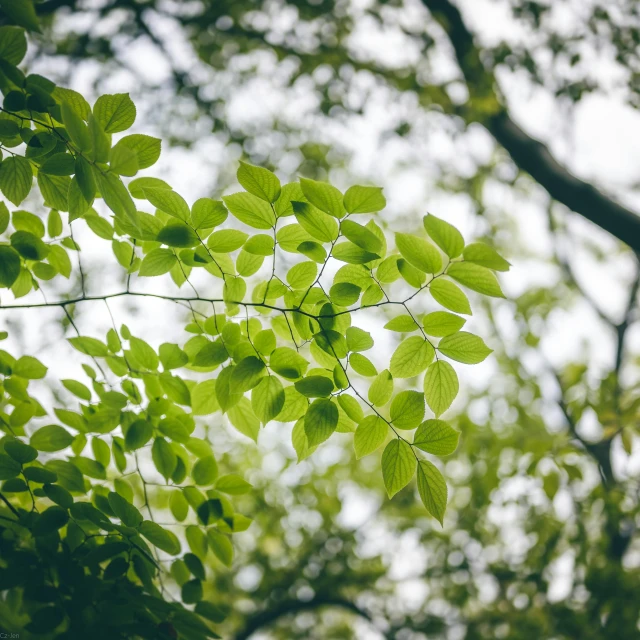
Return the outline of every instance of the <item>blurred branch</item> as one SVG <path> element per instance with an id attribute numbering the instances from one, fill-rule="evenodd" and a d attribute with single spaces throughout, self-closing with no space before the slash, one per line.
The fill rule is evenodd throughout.
<path id="1" fill-rule="evenodd" d="M 616 324 L 601 308 L 597 302 L 580 284 L 567 257 L 559 251 L 558 242 L 558 227 L 554 219 L 550 206 L 547 210 L 548 215 L 549 227 L 552 237 L 552 243 L 555 259 L 569 281 L 603 321 L 612 328 L 616 328 Z"/>
<path id="2" fill-rule="evenodd" d="M 244 628 L 235 635 L 233 640 L 247 640 L 259 629 L 270 626 L 281 618 L 286 616 L 304 611 L 314 610 L 327 607 L 341 608 L 364 619 L 373 625 L 373 620 L 369 613 L 349 600 L 338 597 L 331 597 L 319 595 L 308 601 L 290 600 L 282 602 L 272 608 L 254 615 L 247 618 Z"/>
<path id="3" fill-rule="evenodd" d="M 636 253 L 640 253 L 640 216 L 611 199 L 592 185 L 576 177 L 555 159 L 546 145 L 530 136 L 512 120 L 506 108 L 500 101 L 495 89 L 495 78 L 484 67 L 470 32 L 467 28 L 457 7 L 447 0 L 422 0 L 448 36 L 454 49 L 458 63 L 468 86 L 472 108 L 474 102 L 491 105 L 485 112 L 471 117 L 482 122 L 497 140 L 508 152 L 517 166 L 531 175 L 533 179 L 546 189 L 550 196 L 610 233 L 633 249 Z"/>
<path id="4" fill-rule="evenodd" d="M 636 253 L 636 274 L 629 292 L 629 296 L 624 316 L 621 322 L 615 326 L 617 334 L 617 344 L 614 370 L 617 376 L 619 375 L 624 357 L 624 345 L 627 329 L 633 321 L 633 315 L 636 305 L 636 300 L 640 287 L 640 256 Z"/>

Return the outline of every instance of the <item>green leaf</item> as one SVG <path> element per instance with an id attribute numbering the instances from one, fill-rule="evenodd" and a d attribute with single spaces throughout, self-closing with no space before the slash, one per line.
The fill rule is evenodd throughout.
<path id="1" fill-rule="evenodd" d="M 433 274 L 437 273 L 442 267 L 442 259 L 440 254 L 436 248 L 430 243 L 425 240 L 414 235 L 401 233 L 395 233 L 396 245 L 402 256 L 413 266 L 423 272 Z"/>
<path id="2" fill-rule="evenodd" d="M 109 158 L 109 154 L 111 147 L 111 138 L 105 132 L 94 114 L 88 114 L 88 128 L 91 145 L 91 150 L 90 159 L 93 161 L 106 163 Z"/>
<path id="3" fill-rule="evenodd" d="M 350 220 L 343 220 L 340 224 L 340 229 L 343 235 L 354 244 L 372 253 L 376 253 L 380 252 L 382 248 L 382 244 L 378 237 L 365 227 L 357 223 Z"/>
<path id="4" fill-rule="evenodd" d="M 228 537 L 218 531 L 214 528 L 212 528 L 207 531 L 207 537 L 210 547 L 214 554 L 225 566 L 230 567 L 233 561 L 233 547 Z"/>
<path id="5" fill-rule="evenodd" d="M 327 258 L 326 250 L 319 243 L 312 241 L 301 242 L 297 247 L 297 251 L 318 263 L 325 263 Z"/>
<path id="6" fill-rule="evenodd" d="M 75 160 L 73 156 L 68 153 L 58 153 L 48 157 L 39 168 L 39 173 L 44 173 L 52 175 L 63 176 L 71 175 L 75 173 Z"/>
<path id="7" fill-rule="evenodd" d="M 335 305 L 347 307 L 355 303 L 359 299 L 361 291 L 360 287 L 351 283 L 344 282 L 342 283 L 338 283 L 332 286 L 329 292 L 329 296 Z"/>
<path id="8" fill-rule="evenodd" d="M 348 352 L 345 338 L 338 332 L 333 330 L 323 330 L 322 332 L 314 335 L 314 343 L 323 351 L 334 358 L 342 358 L 346 357 Z M 335 363 L 330 364 L 333 367 Z"/>
<path id="9" fill-rule="evenodd" d="M 309 287 L 315 280 L 317 275 L 317 266 L 315 262 L 306 261 L 295 265 L 288 271 L 286 278 L 291 287 L 295 289 L 301 289 Z"/>
<path id="10" fill-rule="evenodd" d="M 418 448 L 428 453 L 440 456 L 446 456 L 451 454 L 456 450 L 460 434 L 456 431 L 447 423 L 441 420 L 436 419 L 432 419 L 424 422 L 420 425 L 415 434 L 413 445 Z"/>
<path id="11" fill-rule="evenodd" d="M 453 334 L 461 329 L 467 320 L 451 313 L 442 311 L 438 311 L 427 314 L 423 319 L 423 325 L 426 333 L 431 336 L 442 337 Z"/>
<path id="12" fill-rule="evenodd" d="M 61 486 L 53 484 L 44 484 L 43 490 L 47 497 L 56 504 L 68 510 L 72 506 L 74 501 L 72 496 L 66 489 Z"/>
<path id="13" fill-rule="evenodd" d="M 274 252 L 274 241 L 273 237 L 265 234 L 257 234 L 250 237 L 244 246 L 244 250 L 253 255 L 266 256 L 272 255 Z"/>
<path id="14" fill-rule="evenodd" d="M 270 368 L 276 373 L 289 380 L 295 380 L 304 375 L 309 365 L 309 363 L 296 351 L 287 347 L 279 347 L 272 352 L 269 359 Z"/>
<path id="15" fill-rule="evenodd" d="M 42 260 L 47 257 L 50 248 L 39 238 L 30 232 L 24 231 L 17 231 L 11 235 L 10 240 L 13 247 L 22 257 L 28 260 Z"/>
<path id="16" fill-rule="evenodd" d="M 356 373 L 367 377 L 377 376 L 377 371 L 375 367 L 369 359 L 359 353 L 352 353 L 349 357 L 349 363 Z"/>
<path id="17" fill-rule="evenodd" d="M 108 497 L 109 505 L 115 514 L 125 526 L 134 527 L 138 527 L 143 521 L 142 515 L 138 509 L 119 494 L 114 492 L 109 492 Z"/>
<path id="18" fill-rule="evenodd" d="M 31 529 L 32 534 L 37 537 L 46 536 L 56 531 L 66 525 L 69 519 L 67 510 L 59 506 L 53 506 L 40 513 L 36 519 L 34 524 Z"/>
<path id="19" fill-rule="evenodd" d="M 81 151 L 86 152 L 90 150 L 92 146 L 90 134 L 86 124 L 73 107 L 66 102 L 63 102 L 60 110 L 63 123 L 68 134 L 75 146 Z"/>
<path id="20" fill-rule="evenodd" d="M 159 158 L 161 151 L 161 140 L 157 138 L 141 134 L 134 134 L 123 137 L 115 146 L 114 149 L 124 146 L 135 152 L 137 160 L 137 165 L 138 169 L 143 169 L 151 166 L 156 163 Z"/>
<path id="21" fill-rule="evenodd" d="M 153 434 L 153 427 L 145 420 L 140 419 L 133 422 L 126 431 L 125 436 L 125 445 L 128 451 L 132 451 L 140 448 L 146 444 L 151 438 Z"/>
<path id="22" fill-rule="evenodd" d="M 485 344 L 481 338 L 472 334 L 462 331 L 443 338 L 438 345 L 438 350 L 444 355 L 452 359 L 465 364 L 476 364 L 482 362 L 492 351 Z"/>
<path id="23" fill-rule="evenodd" d="M 31 446 L 40 451 L 49 452 L 55 452 L 67 448 L 73 441 L 73 436 L 61 426 L 57 425 L 50 425 L 41 428 L 34 433 L 30 439 Z"/>
<path id="24" fill-rule="evenodd" d="M 350 242 L 342 242 L 335 245 L 332 251 L 332 256 L 336 259 L 349 264 L 364 264 L 379 259 L 380 255 L 365 250 Z"/>
<path id="25" fill-rule="evenodd" d="M 310 446 L 309 443 L 304 424 L 305 420 L 301 418 L 296 423 L 292 431 L 292 443 L 297 455 L 298 463 L 302 461 L 308 457 L 316 450 L 317 446 Z"/>
<path id="26" fill-rule="evenodd" d="M 83 456 L 78 456 L 72 459 L 73 464 L 80 470 L 83 475 L 100 480 L 106 480 L 106 471 L 103 465 L 97 461 Z"/>
<path id="27" fill-rule="evenodd" d="M 37 458 L 39 452 L 32 446 L 28 445 L 17 439 L 13 440 L 4 440 L 4 450 L 9 456 L 21 464 L 31 462 Z"/>
<path id="28" fill-rule="evenodd" d="M 244 245 L 249 235 L 239 230 L 231 229 L 224 229 L 212 233 L 207 242 L 207 244 L 215 253 L 229 253 L 236 250 Z"/>
<path id="29" fill-rule="evenodd" d="M 130 340 L 131 353 L 136 361 L 145 368 L 151 370 L 157 370 L 159 363 L 159 358 L 151 346 L 142 339 L 132 336 Z"/>
<path id="30" fill-rule="evenodd" d="M 473 243 L 464 248 L 463 257 L 466 262 L 474 263 L 498 271 L 508 271 L 510 267 L 510 263 L 503 258 L 491 247 L 483 243 Z"/>
<path id="31" fill-rule="evenodd" d="M 193 365 L 199 367 L 214 367 L 220 364 L 229 358 L 229 355 L 223 341 L 217 341 L 215 342 L 209 342 L 200 349 L 193 360 Z"/>
<path id="32" fill-rule="evenodd" d="M 420 336 L 411 336 L 402 342 L 395 351 L 391 359 L 390 370 L 394 378 L 407 378 L 415 376 L 425 370 L 432 361 L 435 354 L 434 349 L 430 343 Z"/>
<path id="33" fill-rule="evenodd" d="M 304 178 L 300 178 L 300 185 L 305 198 L 315 207 L 321 211 L 330 215 L 336 218 L 340 218 L 344 215 L 345 211 L 343 204 L 343 197 L 340 191 L 333 186 L 327 183 Z M 296 208 L 294 204 L 294 213 Z"/>
<path id="34" fill-rule="evenodd" d="M 461 289 L 451 282 L 438 277 L 429 285 L 429 289 L 434 299 L 440 304 L 446 308 L 457 313 L 461 313 L 471 315 L 471 308 L 468 299 Z"/>
<path id="35" fill-rule="evenodd" d="M 105 357 L 109 355 L 108 347 L 101 341 L 95 338 L 89 337 L 77 337 L 73 338 L 69 338 L 68 341 L 75 349 L 87 355 L 95 357 Z"/>
<path id="36" fill-rule="evenodd" d="M 196 246 L 199 242 L 198 237 L 192 229 L 182 222 L 174 222 L 166 225 L 159 231 L 156 240 L 171 247 L 184 248 Z"/>
<path id="37" fill-rule="evenodd" d="M 248 192 L 261 199 L 269 203 L 275 203 L 279 197 L 281 192 L 281 187 L 280 182 L 276 175 L 270 171 L 264 168 L 255 166 L 241 161 L 237 174 L 238 181 Z"/>
<path id="38" fill-rule="evenodd" d="M 354 352 L 365 351 L 370 349 L 375 345 L 370 333 L 358 327 L 353 326 L 346 329 L 346 338 L 349 351 Z"/>
<path id="39" fill-rule="evenodd" d="M 412 265 L 406 260 L 403 258 L 397 259 L 397 270 L 405 281 L 412 286 L 418 289 L 422 287 L 426 279 L 425 273 Z"/>
<path id="40" fill-rule="evenodd" d="M 203 599 L 203 587 L 200 579 L 193 579 L 183 584 L 181 592 L 181 599 L 186 604 L 194 604 Z"/>
<path id="41" fill-rule="evenodd" d="M 304 429 L 308 440 L 309 446 L 314 447 L 320 444 L 329 438 L 336 428 L 338 423 L 339 415 L 338 407 L 329 399 L 316 399 L 311 404 L 304 418 Z"/>
<path id="42" fill-rule="evenodd" d="M 136 108 L 128 94 L 101 95 L 95 103 L 93 111 L 94 115 L 101 126 L 105 133 L 117 133 L 126 130 L 132 126 L 136 117 Z"/>
<path id="43" fill-rule="evenodd" d="M 58 236 L 62 233 L 63 227 L 61 216 L 57 210 L 52 209 L 49 213 L 47 220 L 47 231 L 50 237 L 54 238 Z"/>
<path id="44" fill-rule="evenodd" d="M 396 395 L 391 404 L 390 411 L 390 415 L 393 426 L 399 429 L 409 430 L 413 429 L 421 423 L 424 417 L 425 409 L 425 400 L 423 394 L 412 390 L 407 390 L 401 392 Z"/>
<path id="45" fill-rule="evenodd" d="M 44 378 L 47 372 L 47 367 L 42 364 L 39 360 L 31 356 L 22 356 L 17 360 L 13 366 L 13 374 L 28 379 L 39 379 Z"/>
<path id="46" fill-rule="evenodd" d="M 382 192 L 382 188 L 378 187 L 353 185 L 345 193 L 343 200 L 344 206 L 347 212 L 354 214 L 363 213 L 372 213 L 380 211 L 386 207 L 386 200 Z"/>
<path id="47" fill-rule="evenodd" d="M 215 459 L 212 455 L 208 455 L 199 459 L 194 465 L 192 471 L 192 476 L 196 485 L 204 486 L 208 486 L 213 484 L 218 474 L 218 466 Z"/>
<path id="48" fill-rule="evenodd" d="M 27 50 L 27 43 L 24 30 L 18 27 L 12 26 L 2 26 L 0 29 L 0 57 L 13 65 L 18 65 L 22 60 L 26 54 Z"/>
<path id="49" fill-rule="evenodd" d="M 190 221 L 190 210 L 185 200 L 178 194 L 172 190 L 154 187 L 145 187 L 143 189 L 146 199 L 154 206 L 158 209 L 184 222 Z"/>
<path id="50" fill-rule="evenodd" d="M 13 22 L 29 31 L 40 32 L 40 26 L 32 0 L 0 0 L 0 6 L 9 19 Z M 43 631 L 52 631 L 57 625 L 52 626 L 54 627 L 43 629 Z M 30 631 L 38 632 L 38 629 L 30 629 Z"/>
<path id="51" fill-rule="evenodd" d="M 301 225 L 296 223 L 294 224 L 287 225 L 278 230 L 276 236 L 278 244 L 284 251 L 296 253 L 300 244 L 306 241 L 312 241 L 312 237 L 305 230 Z M 291 208 L 291 215 L 293 215 L 293 208 Z"/>
<path id="52" fill-rule="evenodd" d="M 334 384 L 332 380 L 325 376 L 319 375 L 312 375 L 295 382 L 294 384 L 295 388 L 299 393 L 308 398 L 327 397 L 331 394 L 334 389 Z"/>
<path id="53" fill-rule="evenodd" d="M 417 330 L 419 327 L 411 316 L 405 314 L 403 315 L 397 316 L 384 325 L 385 329 L 398 332 L 407 333 Z"/>
<path id="54" fill-rule="evenodd" d="M 167 480 L 172 476 L 177 464 L 177 457 L 171 445 L 162 437 L 157 437 L 154 442 L 152 448 L 152 458 L 155 466 L 159 473 Z"/>
<path id="55" fill-rule="evenodd" d="M 153 545 L 171 555 L 179 555 L 181 548 L 179 540 L 173 533 L 164 529 L 159 525 L 150 521 L 143 521 L 138 529 L 139 533 L 147 539 Z"/>
<path id="56" fill-rule="evenodd" d="M 192 205 L 191 216 L 192 222 L 195 229 L 209 229 L 217 226 L 221 224 L 227 219 L 228 215 L 227 210 L 222 202 L 213 200 L 209 198 L 200 198 Z"/>
<path id="57" fill-rule="evenodd" d="M 47 469 L 41 471 L 49 471 L 48 475 L 53 476 L 53 480 L 47 478 L 46 483 L 57 482 L 69 491 L 76 492 L 85 493 L 85 489 L 84 480 L 82 474 L 76 466 L 66 460 L 57 460 L 49 460 L 46 464 Z"/>
<path id="58" fill-rule="evenodd" d="M 37 216 L 25 211 L 15 211 L 12 217 L 13 225 L 16 230 L 21 230 L 29 232 L 41 239 L 44 237 L 45 231 L 43 221 Z"/>
<path id="59" fill-rule="evenodd" d="M 337 238 L 339 233 L 338 224 L 332 217 L 323 212 L 306 202 L 302 202 L 292 201 L 292 205 L 295 216 L 300 225 L 314 238 L 323 242 L 332 242 Z"/>
<path id="60" fill-rule="evenodd" d="M 20 463 L 16 461 L 8 455 L 0 453 L 0 480 L 7 480 L 15 477 L 19 475 L 21 471 L 21 467 Z"/>
<path id="61" fill-rule="evenodd" d="M 128 186 L 128 188 L 132 196 L 137 199 L 147 199 L 144 193 L 144 189 L 149 188 L 157 188 L 161 189 L 172 190 L 169 184 L 160 179 L 151 177 L 142 177 L 131 181 Z"/>
<path id="62" fill-rule="evenodd" d="M 368 396 L 369 400 L 373 405 L 381 407 L 385 405 L 390 399 L 393 393 L 393 377 L 389 371 L 386 369 L 378 375 L 369 388 Z"/>
<path id="63" fill-rule="evenodd" d="M 181 522 L 185 520 L 188 514 L 189 505 L 184 496 L 182 491 L 178 490 L 171 493 L 170 504 L 170 509 L 172 514 L 176 519 L 177 521 Z"/>
<path id="64" fill-rule="evenodd" d="M 445 480 L 439 470 L 431 463 L 425 460 L 421 460 L 418 466 L 417 475 L 417 482 L 419 494 L 428 512 L 439 521 L 442 525 L 447 502 L 447 488 Z"/>
<path id="65" fill-rule="evenodd" d="M 388 425 L 382 418 L 376 415 L 370 415 L 363 419 L 358 426 L 354 435 L 354 445 L 356 456 L 359 459 L 377 450 L 384 442 L 388 434 Z"/>
<path id="66" fill-rule="evenodd" d="M 249 492 L 253 486 L 237 474 L 229 474 L 219 477 L 215 485 L 215 490 L 223 492 L 232 495 L 242 495 Z"/>
<path id="67" fill-rule="evenodd" d="M 139 165 L 137 155 L 134 149 L 119 143 L 111 149 L 109 156 L 109 161 L 110 171 L 119 175 L 129 176 L 133 176 L 139 171 Z"/>
<path id="68" fill-rule="evenodd" d="M 95 173 L 100 192 L 104 201 L 111 210 L 119 217 L 129 220 L 137 228 L 138 222 L 135 206 L 127 190 L 119 177 L 112 173 L 108 172 L 104 173 L 99 171 Z"/>
<path id="69" fill-rule="evenodd" d="M 91 393 L 90 389 L 83 384 L 77 381 L 69 379 L 61 380 L 63 386 L 77 397 L 86 401 L 91 401 Z"/>
<path id="70" fill-rule="evenodd" d="M 486 268 L 476 264 L 463 262 L 451 264 L 447 270 L 448 275 L 467 287 L 482 294 L 493 297 L 503 298 L 505 297 L 494 273 Z"/>
<path id="71" fill-rule="evenodd" d="M 141 264 L 140 268 L 139 275 L 145 277 L 150 277 L 162 275 L 168 273 L 178 261 L 173 251 L 166 249 L 158 248 L 151 251 L 146 255 Z"/>
<path id="72" fill-rule="evenodd" d="M 33 174 L 29 161 L 20 156 L 12 156 L 0 162 L 0 189 L 7 199 L 15 205 L 19 205 L 26 197 L 30 192 L 33 179 Z"/>
<path id="73" fill-rule="evenodd" d="M 252 391 L 251 398 L 252 407 L 255 414 L 264 424 L 277 417 L 284 407 L 285 397 L 285 393 L 281 382 L 276 376 L 270 375 L 263 378 Z"/>
<path id="74" fill-rule="evenodd" d="M 222 198 L 229 210 L 237 219 L 251 227 L 259 229 L 271 229 L 275 224 L 276 220 L 274 211 L 268 203 L 250 193 L 242 193 L 229 195 Z"/>
<path id="75" fill-rule="evenodd" d="M 216 380 L 210 379 L 199 383 L 193 387 L 191 391 L 192 413 L 195 415 L 208 415 L 220 409 L 216 396 L 215 390 Z M 161 355 L 162 358 L 162 350 Z"/>
<path id="76" fill-rule="evenodd" d="M 55 471 L 38 466 L 31 466 L 24 469 L 23 471 L 25 478 L 31 482 L 42 484 L 55 482 L 59 479 Z M 81 476 L 80 472 L 76 469 Z M 54 462 L 60 462 L 59 460 Z M 64 461 L 67 464 L 71 464 Z"/>
<path id="77" fill-rule="evenodd" d="M 458 378 L 456 372 L 450 364 L 444 361 L 440 360 L 430 365 L 424 380 L 424 390 L 426 401 L 437 417 L 447 410 L 457 395 L 459 388 Z"/>
<path id="78" fill-rule="evenodd" d="M 409 483 L 415 473 L 417 464 L 416 459 L 410 445 L 403 440 L 396 438 L 388 443 L 383 452 L 381 463 L 384 483 L 390 499 Z"/>
<path id="79" fill-rule="evenodd" d="M 231 384 L 242 392 L 252 389 L 258 384 L 260 380 L 266 373 L 266 368 L 264 363 L 260 358 L 253 356 L 248 356 L 240 361 L 235 367 L 231 377 Z"/>
<path id="80" fill-rule="evenodd" d="M 431 239 L 451 258 L 455 258 L 461 254 L 464 248 L 464 240 L 460 232 L 454 226 L 435 216 L 429 214 L 423 218 L 424 226 Z"/>
<path id="81" fill-rule="evenodd" d="M 11 287 L 18 278 L 20 274 L 20 265 L 21 267 L 20 255 L 13 248 L 6 245 L 0 245 L 0 286 L 7 288 Z"/>
<path id="82" fill-rule="evenodd" d="M 228 416 L 233 426 L 241 433 L 256 442 L 258 437 L 260 426 L 260 422 L 253 412 L 249 400 L 242 396 L 235 396 L 237 399 L 236 403 L 228 411 Z"/>
<path id="83" fill-rule="evenodd" d="M 283 422 L 290 422 L 295 421 L 302 417 L 306 412 L 308 405 L 308 400 L 297 391 L 294 386 L 289 386 L 284 389 L 285 397 L 285 402 L 281 413 L 277 415 L 277 420 Z"/>
<path id="84" fill-rule="evenodd" d="M 75 162 L 75 177 L 85 201 L 89 203 L 93 202 L 96 194 L 96 185 L 94 175 L 90 165 L 82 156 L 77 156 Z"/>

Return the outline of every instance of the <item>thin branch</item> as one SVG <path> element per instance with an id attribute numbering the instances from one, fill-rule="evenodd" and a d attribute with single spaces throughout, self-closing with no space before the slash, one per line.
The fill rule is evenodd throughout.
<path id="1" fill-rule="evenodd" d="M 570 262 L 567 256 L 560 251 L 558 245 L 558 227 L 554 219 L 551 210 L 551 206 L 547 209 L 550 232 L 552 236 L 552 243 L 554 252 L 554 256 L 556 261 L 569 281 L 602 320 L 610 327 L 616 328 L 616 324 L 602 309 L 598 303 L 581 285 L 578 281 Z"/>
<path id="2" fill-rule="evenodd" d="M 296 600 L 291 600 L 280 603 L 273 608 L 259 613 L 248 618 L 243 629 L 234 636 L 233 640 L 249 640 L 254 633 L 260 629 L 271 626 L 281 618 L 289 615 L 296 614 L 303 611 L 314 610 L 326 607 L 340 608 L 362 618 L 373 625 L 373 620 L 369 613 L 351 601 L 340 597 L 317 596 L 307 602 Z"/>
<path id="3" fill-rule="evenodd" d="M 20 518 L 20 514 L 4 495 L 4 494 L 0 493 L 0 498 L 14 514 L 16 517 Z"/>
<path id="4" fill-rule="evenodd" d="M 621 322 L 616 327 L 617 341 L 614 371 L 618 377 L 622 366 L 624 354 L 624 346 L 627 330 L 633 320 L 633 313 L 636 307 L 636 301 L 640 287 L 640 256 L 636 255 L 636 274 L 630 289 L 625 313 Z"/>

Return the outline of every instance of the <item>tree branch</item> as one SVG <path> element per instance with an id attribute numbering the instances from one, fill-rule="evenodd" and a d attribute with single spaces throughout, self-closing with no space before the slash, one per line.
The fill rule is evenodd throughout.
<path id="1" fill-rule="evenodd" d="M 327 607 L 341 608 L 360 617 L 373 624 L 372 619 L 368 612 L 358 606 L 349 600 L 338 597 L 327 597 L 319 595 L 306 602 L 297 600 L 291 600 L 280 603 L 275 607 L 259 613 L 247 619 L 246 623 L 243 629 L 234 636 L 233 640 L 247 640 L 259 629 L 270 626 L 282 617 L 292 614 L 307 610 L 312 610 Z"/>
<path id="2" fill-rule="evenodd" d="M 575 176 L 556 160 L 545 145 L 529 135 L 511 119 L 506 109 L 500 102 L 495 90 L 495 81 L 492 74 L 485 69 L 471 34 L 467 28 L 457 7 L 447 0 L 421 0 L 449 37 L 462 73 L 467 83 L 473 104 L 474 98 L 493 105 L 493 111 L 482 114 L 471 114 L 471 119 L 479 120 L 508 152 L 517 166 L 528 173 L 556 200 L 610 233 L 633 249 L 636 253 L 640 253 L 640 216 L 610 198 L 592 185 Z"/>
<path id="3" fill-rule="evenodd" d="M 624 346 L 627 329 L 633 320 L 633 312 L 636 306 L 636 300 L 640 287 L 640 256 L 636 256 L 636 275 L 629 291 L 629 296 L 624 317 L 618 325 L 616 325 L 617 341 L 615 361 L 614 371 L 618 377 L 622 366 L 624 352 Z"/>

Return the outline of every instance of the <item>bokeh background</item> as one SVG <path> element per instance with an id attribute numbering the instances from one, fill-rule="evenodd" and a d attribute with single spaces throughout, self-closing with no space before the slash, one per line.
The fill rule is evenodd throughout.
<path id="1" fill-rule="evenodd" d="M 270 424 L 254 444 L 239 434 L 217 413 L 204 424 L 217 454 L 258 488 L 242 500 L 256 523 L 237 537 L 236 561 L 229 570 L 210 557 L 215 577 L 207 586 L 207 597 L 234 610 L 221 628 L 229 639 L 311 639 L 640 638 L 640 513 L 638 258 L 627 244 L 639 246 L 640 236 L 612 235 L 563 203 L 555 199 L 495 140 L 494 118 L 509 117 L 576 177 L 633 211 L 640 211 L 640 7 L 632 0 L 452 0 L 46 0 L 37 7 L 45 29 L 32 39 L 29 67 L 94 99 L 103 93 L 130 92 L 139 110 L 133 130 L 163 138 L 162 160 L 146 174 L 165 178 L 189 201 L 233 192 L 239 158 L 272 168 L 284 182 L 298 175 L 329 180 L 342 189 L 354 183 L 383 185 L 389 205 L 379 218 L 395 230 L 414 231 L 428 211 L 459 226 L 466 240 L 487 239 L 513 264 L 500 279 L 508 299 L 477 305 L 469 329 L 483 336 L 495 353 L 485 363 L 462 372 L 462 392 L 448 415 L 462 434 L 459 451 L 442 462 L 451 497 L 443 528 L 426 514 L 411 486 L 389 501 L 385 496 L 376 456 L 356 461 L 347 435 L 337 437 L 299 465 L 290 442 L 291 425 Z M 120 299 L 77 306 L 75 320 L 83 335 L 103 335 L 115 318 L 154 345 L 176 336 L 187 310 L 161 301 Z M 61 310 L 0 311 L 0 321 L 20 351 L 37 354 L 58 378 L 79 376 L 80 364 L 63 338 L 72 334 Z M 109 243 L 78 227 L 87 293 L 104 293 L 122 289 L 122 271 L 116 264 Z M 385 321 L 371 313 L 361 326 L 375 333 Z M 459 54 L 467 36 L 456 28 L 457 9 L 473 46 Z M 51 299 L 80 286 L 72 281 L 64 289 L 46 288 Z M 52 402 L 61 399 L 59 387 L 42 387 Z M 376 356 L 382 364 L 391 345 L 382 345 Z M 168 280 L 153 290 L 178 291 Z M 206 294 L 205 278 L 194 283 Z"/>

